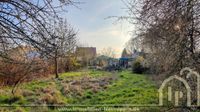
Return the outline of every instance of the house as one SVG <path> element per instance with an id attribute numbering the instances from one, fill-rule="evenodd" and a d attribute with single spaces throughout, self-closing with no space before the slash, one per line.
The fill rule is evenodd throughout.
<path id="1" fill-rule="evenodd" d="M 82 65 L 86 65 L 91 64 L 93 59 L 95 58 L 97 54 L 96 51 L 96 47 L 77 47 L 76 50 L 77 59 Z"/>
<path id="2" fill-rule="evenodd" d="M 119 63 L 121 67 L 127 68 L 131 66 L 133 61 L 135 61 L 137 58 L 142 56 L 143 58 L 145 55 L 145 54 L 143 50 L 141 51 L 134 50 L 132 54 L 127 53 L 126 49 L 124 49 L 122 53 L 122 55 L 120 59 L 119 58 Z"/>
<path id="3" fill-rule="evenodd" d="M 96 57 L 95 60 L 94 60 L 96 65 L 102 67 L 111 66 L 119 64 L 118 63 L 118 59 L 113 58 L 103 55 Z"/>

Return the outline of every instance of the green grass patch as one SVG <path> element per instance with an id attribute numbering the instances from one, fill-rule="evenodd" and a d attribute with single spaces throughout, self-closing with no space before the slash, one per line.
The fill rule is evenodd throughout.
<path id="1" fill-rule="evenodd" d="M 109 85 L 107 89 L 101 91 L 96 94 L 95 94 L 90 93 L 89 95 L 87 91 L 86 94 L 88 98 L 85 98 L 85 95 L 82 100 L 81 98 L 79 101 L 79 103 L 86 104 L 127 104 L 156 104 L 158 103 L 157 99 L 158 99 L 157 89 L 154 83 L 147 79 L 145 75 L 136 74 L 132 74 L 132 73 L 128 71 L 124 71 L 117 74 L 118 78 L 117 80 L 112 83 L 114 84 Z"/>
<path id="2" fill-rule="evenodd" d="M 61 73 L 59 81 L 53 78 L 49 78 L 40 80 L 21 84 L 17 92 L 16 91 L 17 96 L 12 96 L 11 91 L 12 87 L 7 87 L 2 89 L 0 97 L 0 105 L 17 105 L 15 106 L 34 104 L 42 105 L 43 103 L 50 104 L 58 104 L 62 105 L 71 104 L 81 104 L 85 105 L 104 104 L 140 104 L 138 105 L 145 104 L 157 104 L 158 102 L 157 89 L 154 83 L 148 79 L 145 75 L 137 74 L 133 74 L 129 71 L 115 72 L 109 72 L 93 70 L 87 70 L 89 71 Z M 96 84 L 105 83 L 105 79 L 111 81 L 104 87 L 95 92 L 95 87 L 92 89 L 81 89 L 80 95 L 77 95 L 72 92 L 70 92 L 74 94 L 70 95 L 68 94 L 68 90 L 67 88 L 70 82 L 75 80 L 78 81 L 82 78 L 91 78 L 90 87 L 93 83 Z M 29 111 L 33 109 L 29 108 L 20 108 L 18 107 L 14 110 L 25 111 Z M 43 110 L 53 111 L 53 108 L 44 107 Z M 70 90 L 79 91 L 79 88 L 75 86 L 73 86 L 77 88 L 72 88 Z M 101 82 L 96 83 L 96 80 Z M 63 86 L 66 90 L 64 92 Z M 114 78 L 111 80 L 108 78 Z M 81 84 L 82 86 L 82 81 Z"/>

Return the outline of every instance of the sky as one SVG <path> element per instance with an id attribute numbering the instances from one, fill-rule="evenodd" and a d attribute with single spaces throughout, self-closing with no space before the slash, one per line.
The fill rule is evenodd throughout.
<path id="1" fill-rule="evenodd" d="M 118 57 L 120 57 L 121 53 L 124 48 L 125 44 L 131 37 L 130 33 L 129 33 L 132 29 L 131 25 L 127 24 L 129 23 L 125 21 L 119 21 L 118 22 L 116 18 L 110 18 L 108 19 L 109 16 L 122 16 L 126 15 L 125 6 L 121 0 L 78 0 L 84 3 L 78 4 L 78 8 L 73 6 L 68 7 L 68 11 L 67 13 L 63 15 L 74 28 L 78 30 L 78 35 L 79 43 L 88 47 L 96 47 L 97 49 L 97 53 L 100 53 L 103 48 L 107 48 L 110 47 L 114 49 L 115 49 L 117 58 Z"/>

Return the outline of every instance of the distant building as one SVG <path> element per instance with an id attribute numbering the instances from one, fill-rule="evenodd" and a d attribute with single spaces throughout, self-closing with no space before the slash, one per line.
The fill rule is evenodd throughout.
<path id="1" fill-rule="evenodd" d="M 135 50 L 133 54 L 132 53 L 131 58 L 135 59 L 139 56 L 143 56 L 144 58 L 145 54 L 144 51 L 139 51 Z"/>
<path id="2" fill-rule="evenodd" d="M 92 59 L 96 58 L 97 53 L 96 52 L 96 47 L 77 47 L 76 50 L 77 60 L 83 64 L 86 65 L 90 64 L 91 60 L 94 60 Z"/>
<path id="3" fill-rule="evenodd" d="M 132 54 L 127 53 L 126 49 L 124 49 L 122 53 L 122 55 L 120 59 L 119 60 L 120 67 L 121 66 L 125 68 L 127 68 L 131 66 L 133 61 L 135 61 L 138 57 L 143 56 L 141 57 L 145 57 L 145 54 L 143 50 L 141 51 L 134 50 Z"/>
<path id="4" fill-rule="evenodd" d="M 119 64 L 118 63 L 118 59 L 109 57 L 104 55 L 103 55 L 96 57 L 94 61 L 95 61 L 95 65 L 102 67 L 111 66 Z"/>

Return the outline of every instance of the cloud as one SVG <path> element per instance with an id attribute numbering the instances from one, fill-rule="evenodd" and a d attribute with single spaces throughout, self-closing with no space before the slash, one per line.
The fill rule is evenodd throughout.
<path id="1" fill-rule="evenodd" d="M 116 50 L 118 58 L 120 56 L 122 49 L 123 51 L 124 45 L 130 38 L 130 35 L 127 34 L 127 29 L 122 29 L 120 25 L 109 25 L 111 26 L 104 27 L 97 29 L 92 30 L 94 31 L 88 30 L 90 31 L 84 30 L 80 31 L 79 38 L 80 36 L 80 41 L 81 43 L 85 43 L 91 46 L 97 47 L 98 52 L 104 48 L 111 47 Z"/>

